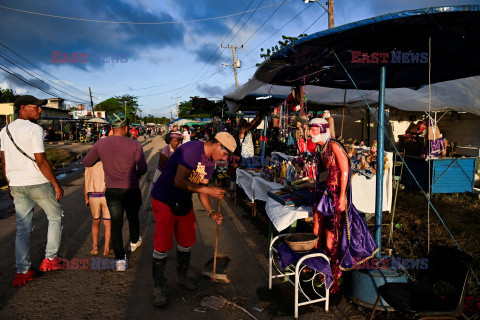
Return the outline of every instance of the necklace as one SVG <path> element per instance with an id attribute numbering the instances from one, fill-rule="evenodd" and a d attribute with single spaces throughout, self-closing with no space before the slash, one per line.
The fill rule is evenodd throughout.
<path id="1" fill-rule="evenodd" d="M 324 153 L 329 142 L 329 138 L 322 147 L 322 145 L 320 145 L 319 151 L 322 156 L 323 154 Z"/>

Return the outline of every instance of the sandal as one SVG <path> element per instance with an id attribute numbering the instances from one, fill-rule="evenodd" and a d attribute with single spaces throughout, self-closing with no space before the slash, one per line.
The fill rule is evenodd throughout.
<path id="1" fill-rule="evenodd" d="M 106 253 L 104 250 L 103 256 L 108 257 L 108 256 L 112 256 L 114 254 L 114 250 L 112 249 L 111 249 Z"/>
<path id="2" fill-rule="evenodd" d="M 90 252 L 91 255 L 95 255 L 98 254 L 98 247 L 94 247 Z"/>

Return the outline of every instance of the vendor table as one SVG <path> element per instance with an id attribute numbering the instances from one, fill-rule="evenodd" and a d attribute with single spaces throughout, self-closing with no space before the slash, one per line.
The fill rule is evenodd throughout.
<path id="1" fill-rule="evenodd" d="M 266 202 L 266 212 L 270 220 L 277 231 L 285 230 L 299 219 L 303 219 L 311 216 L 312 209 L 304 205 L 300 207 L 290 206 L 285 206 L 268 197 L 267 191 L 284 188 L 281 184 L 267 181 L 261 177 L 261 172 L 253 172 L 242 169 L 236 169 L 236 183 L 242 188 L 253 205 L 255 200 L 261 200 Z M 353 203 L 358 210 L 368 215 L 374 214 L 375 210 L 375 194 L 376 176 L 369 179 L 359 174 L 355 174 L 352 178 L 352 195 Z M 389 160 L 390 168 L 386 170 L 384 175 L 383 200 L 383 211 L 390 211 L 392 204 L 392 189 L 393 153 L 387 152 L 386 154 Z M 256 210 L 253 208 L 254 216 Z"/>

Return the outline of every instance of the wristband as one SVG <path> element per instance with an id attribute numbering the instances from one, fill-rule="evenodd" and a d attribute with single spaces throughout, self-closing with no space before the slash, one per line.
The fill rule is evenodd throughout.
<path id="1" fill-rule="evenodd" d="M 212 212 L 215 212 L 215 210 L 210 210 L 210 212 L 209 210 L 207 214 L 210 216 Z"/>

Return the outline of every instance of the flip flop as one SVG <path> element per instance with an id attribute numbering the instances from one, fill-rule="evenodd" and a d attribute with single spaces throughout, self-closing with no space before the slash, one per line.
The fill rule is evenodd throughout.
<path id="1" fill-rule="evenodd" d="M 108 256 L 112 256 L 114 253 L 113 249 L 109 249 L 111 250 L 106 254 L 105 255 L 105 251 L 103 255 L 103 256 L 108 257 Z"/>
<path id="2" fill-rule="evenodd" d="M 90 251 L 91 256 L 92 255 L 94 255 L 98 254 L 98 248 L 96 247 L 94 248 Z"/>

